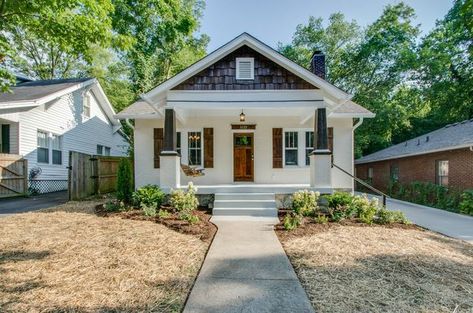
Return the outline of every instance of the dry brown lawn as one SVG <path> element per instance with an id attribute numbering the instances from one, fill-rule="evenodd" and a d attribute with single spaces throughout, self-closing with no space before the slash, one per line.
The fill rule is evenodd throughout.
<path id="1" fill-rule="evenodd" d="M 312 224 L 307 230 L 296 232 L 278 232 L 284 247 L 314 307 L 317 312 L 473 312 L 473 245 L 461 241 L 448 238 L 435 233 L 413 228 L 402 229 L 398 228 L 327 225 Z"/>
<path id="2" fill-rule="evenodd" d="M 93 208 L 99 202 L 89 202 L 69 203 L 53 209 L 7 217 L 0 220 L 0 312 L 179 312 L 182 307 L 203 260 L 209 243 L 201 240 L 197 236 L 182 234 L 169 229 L 162 225 L 148 221 L 140 221 L 115 217 L 99 217 L 93 214 Z"/>

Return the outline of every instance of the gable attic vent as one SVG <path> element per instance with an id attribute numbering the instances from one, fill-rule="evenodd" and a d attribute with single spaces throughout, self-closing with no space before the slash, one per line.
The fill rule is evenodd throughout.
<path id="1" fill-rule="evenodd" d="M 239 80 L 253 80 L 254 78 L 254 58 L 236 58 L 236 79 Z"/>

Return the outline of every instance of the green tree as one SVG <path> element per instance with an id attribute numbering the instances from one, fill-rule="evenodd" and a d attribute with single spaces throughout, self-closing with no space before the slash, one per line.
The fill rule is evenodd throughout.
<path id="1" fill-rule="evenodd" d="M 123 59 L 130 68 L 130 78 L 133 87 L 133 91 L 137 94 L 147 91 L 160 82 L 170 77 L 183 68 L 204 56 L 208 38 L 205 34 L 196 38 L 195 33 L 199 27 L 199 22 L 204 4 L 202 0 L 174 0 L 170 1 L 160 0 L 135 1 L 131 0 L 113 0 L 115 10 L 112 16 L 113 28 L 117 33 L 135 39 L 131 49 L 123 54 Z"/>
<path id="2" fill-rule="evenodd" d="M 33 77 L 47 79 L 72 76 L 77 72 L 78 63 L 91 61 L 92 57 L 89 47 L 93 45 L 106 46 L 116 45 L 125 46 L 129 41 L 126 37 L 117 35 L 112 32 L 112 25 L 110 14 L 113 10 L 113 6 L 110 0 L 2 0 L 0 4 L 1 49 L 0 53 L 4 65 L 2 87 L 4 88 L 11 83 L 11 73 L 4 68 L 13 68 Z"/>

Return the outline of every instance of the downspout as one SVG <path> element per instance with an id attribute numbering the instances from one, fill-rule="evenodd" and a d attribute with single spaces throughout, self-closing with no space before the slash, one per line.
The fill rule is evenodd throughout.
<path id="1" fill-rule="evenodd" d="M 135 130 L 134 126 L 132 125 L 128 117 L 127 119 L 126 117 L 125 122 L 132 130 Z"/>
<path id="2" fill-rule="evenodd" d="M 352 143 L 352 151 L 354 154 L 354 133 L 357 128 L 362 125 L 363 121 L 363 117 L 360 117 L 356 124 L 353 126 Z M 353 169 L 353 174 L 355 177 L 356 169 L 354 162 L 354 158 L 353 159 L 352 167 Z M 353 193 L 355 190 L 355 179 L 352 179 L 352 185 Z M 352 156 L 353 158 L 355 156 L 353 154 Z"/>
<path id="3" fill-rule="evenodd" d="M 470 146 L 470 151 L 472 151 L 473 153 L 473 146 Z"/>

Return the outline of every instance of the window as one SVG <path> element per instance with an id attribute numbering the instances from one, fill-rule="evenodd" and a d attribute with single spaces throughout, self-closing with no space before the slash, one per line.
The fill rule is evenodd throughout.
<path id="1" fill-rule="evenodd" d="M 87 93 L 87 94 L 84 95 L 83 102 L 83 116 L 88 117 L 90 117 L 91 113 L 91 104 L 90 106 L 91 99 L 91 95 Z"/>
<path id="2" fill-rule="evenodd" d="M 10 153 L 10 125 L 8 124 L 2 124 L 0 128 L 0 153 Z"/>
<path id="3" fill-rule="evenodd" d="M 436 183 L 439 185 L 444 186 L 448 186 L 449 163 L 449 161 L 447 160 L 437 160 L 436 163 Z"/>
<path id="4" fill-rule="evenodd" d="M 62 136 L 57 135 L 52 133 L 51 137 L 52 151 L 52 164 L 61 165 L 62 163 Z"/>
<path id="5" fill-rule="evenodd" d="M 310 154 L 314 149 L 314 132 L 312 131 L 308 131 L 306 132 L 305 133 L 305 159 L 306 165 L 310 165 L 310 160 L 309 156 Z"/>
<path id="6" fill-rule="evenodd" d="M 391 180 L 395 182 L 399 181 L 399 169 L 398 165 L 391 165 L 390 170 L 390 176 Z"/>
<path id="7" fill-rule="evenodd" d="M 49 163 L 49 141 L 48 132 L 38 131 L 37 134 L 37 162 L 42 163 Z"/>
<path id="8" fill-rule="evenodd" d="M 104 146 L 100 145 L 97 145 L 97 155 L 103 155 L 104 151 Z"/>
<path id="9" fill-rule="evenodd" d="M 179 132 L 177 132 L 176 148 L 176 150 L 179 154 L 180 156 L 181 154 L 181 133 Z"/>
<path id="10" fill-rule="evenodd" d="M 291 132 L 285 132 L 285 165 L 298 165 L 298 132 L 294 131 L 289 131 Z"/>
<path id="11" fill-rule="evenodd" d="M 373 169 L 374 168 L 370 167 L 366 170 L 368 171 L 367 174 L 368 181 L 371 183 L 373 179 Z"/>
<path id="12" fill-rule="evenodd" d="M 112 148 L 108 147 L 101 145 L 97 145 L 97 155 L 110 156 L 110 153 L 111 149 Z"/>
<path id="13" fill-rule="evenodd" d="M 239 80 L 253 80 L 254 78 L 254 58 L 236 58 L 236 79 Z"/>
<path id="14" fill-rule="evenodd" d="M 188 135 L 188 162 L 190 166 L 195 165 L 201 165 L 202 163 L 202 154 L 201 133 L 200 131 L 198 132 L 189 132 Z"/>
<path id="15" fill-rule="evenodd" d="M 105 147 L 105 151 L 104 155 L 106 156 L 110 156 L 111 148 L 109 147 Z"/>

